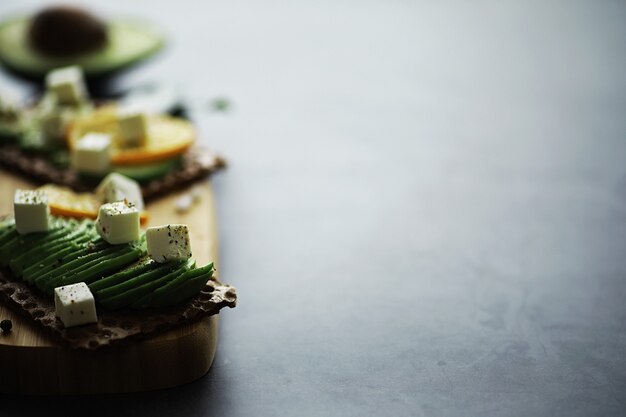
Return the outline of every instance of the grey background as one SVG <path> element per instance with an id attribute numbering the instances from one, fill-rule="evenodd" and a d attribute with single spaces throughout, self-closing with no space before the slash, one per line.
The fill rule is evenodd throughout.
<path id="1" fill-rule="evenodd" d="M 626 415 L 626 3 L 603 1 L 383 1 L 249 2 L 234 0 L 203 2 L 108 1 L 96 10 L 139 16 L 161 23 L 173 40 L 167 53 L 114 81 L 113 88 L 157 80 L 180 86 L 197 104 L 222 95 L 233 101 L 232 111 L 222 116 L 198 109 L 195 115 L 205 140 L 228 157 L 232 166 L 214 179 L 221 237 L 221 277 L 239 289 L 240 305 L 222 314 L 218 354 L 210 374 L 197 382 L 172 390 L 134 395 L 53 399 L 2 397 L 0 413 L 34 415 L 72 410 L 112 415 L 399 416 L 553 416 Z M 40 3 L 5 1 L 0 6 L 2 16 Z M 1 82 L 26 95 L 31 87 L 2 74 Z"/>

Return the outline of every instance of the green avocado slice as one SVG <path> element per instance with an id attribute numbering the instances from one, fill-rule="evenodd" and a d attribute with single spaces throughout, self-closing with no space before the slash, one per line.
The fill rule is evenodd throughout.
<path id="1" fill-rule="evenodd" d="M 159 178 L 171 171 L 177 168 L 182 164 L 182 160 L 180 156 L 176 156 L 169 159 L 146 164 L 122 166 L 113 166 L 112 171 L 123 175 L 133 179 L 141 183 L 145 183 L 157 178 Z"/>
<path id="2" fill-rule="evenodd" d="M 23 75 L 36 78 L 41 78 L 49 71 L 55 68 L 70 65 L 80 65 L 87 77 L 102 76 L 131 65 L 148 58 L 160 50 L 164 45 L 165 41 L 164 34 L 153 26 L 143 22 L 124 20 L 115 20 L 108 22 L 108 41 L 105 47 L 97 51 L 70 57 L 52 57 L 44 55 L 34 50 L 28 43 L 27 34 L 31 19 L 27 17 L 17 17 L 0 22 L 0 62 L 14 71 Z"/>

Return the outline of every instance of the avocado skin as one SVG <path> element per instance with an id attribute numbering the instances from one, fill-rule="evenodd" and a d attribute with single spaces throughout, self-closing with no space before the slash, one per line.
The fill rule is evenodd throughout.
<path id="1" fill-rule="evenodd" d="M 43 241 L 31 249 L 12 259 L 9 264 L 14 273 L 21 276 L 25 268 L 38 262 L 39 259 L 47 257 L 59 250 L 67 246 L 66 242 L 72 241 L 79 242 L 89 239 L 89 235 L 85 232 L 89 229 L 86 222 L 73 222 L 68 226 L 74 226 L 76 230 L 71 230 L 71 227 L 64 227 L 63 232 L 47 242 Z"/>
<path id="2" fill-rule="evenodd" d="M 119 271 L 112 275 L 93 282 L 89 284 L 89 288 L 94 294 L 102 290 L 116 285 L 150 270 L 157 268 L 160 264 L 147 258 L 142 258 L 133 264 L 120 271 Z"/>
<path id="3" fill-rule="evenodd" d="M 71 262 L 62 274 L 58 275 L 56 270 L 51 271 L 55 276 L 45 278 L 41 277 L 34 282 L 43 291 L 51 294 L 56 287 L 81 282 L 89 283 L 106 275 L 120 269 L 133 262 L 146 252 L 144 247 L 135 245 L 123 244 L 125 245 L 109 245 L 109 247 L 100 251 L 83 257 Z"/>
<path id="4" fill-rule="evenodd" d="M 189 270 L 154 291 L 150 299 L 147 303 L 147 307 L 156 308 L 169 306 L 177 304 L 192 296 L 198 292 L 211 277 L 214 271 L 213 266 L 213 262 L 202 267 Z M 187 296 L 191 289 L 199 287 L 196 291 Z"/>
<path id="5" fill-rule="evenodd" d="M 49 231 L 32 233 L 25 235 L 20 235 L 15 229 L 15 234 L 0 247 L 0 263 L 5 267 L 9 265 L 11 259 L 12 259 L 18 254 L 23 253 L 24 249 L 29 247 L 33 243 L 44 244 L 54 239 L 64 232 L 63 223 L 55 222 Z"/>
<path id="6" fill-rule="evenodd" d="M 88 263 L 94 260 L 98 261 L 103 256 L 107 255 L 111 252 L 110 248 L 90 253 L 85 249 L 83 254 L 72 261 L 60 267 L 47 271 L 33 280 L 34 284 L 43 291 L 47 293 L 51 292 L 56 287 L 60 286 L 66 276 L 70 275 L 83 268 Z"/>
<path id="7" fill-rule="evenodd" d="M 66 285 L 81 282 L 89 283 L 102 278 L 132 263 L 145 253 L 145 249 L 138 247 L 132 248 L 124 248 L 118 249 L 112 252 L 105 258 L 93 261 L 83 267 L 74 274 L 63 279 L 63 285 Z"/>
<path id="8" fill-rule="evenodd" d="M 127 280 L 100 290 L 95 292 L 94 296 L 99 299 L 106 299 L 120 294 L 135 287 L 139 284 L 143 284 L 159 278 L 182 266 L 183 262 L 175 262 L 164 264 L 159 264 L 155 262 L 158 265 L 149 270 L 130 277 Z"/>
<path id="9" fill-rule="evenodd" d="M 170 291 L 167 296 L 152 301 L 149 306 L 153 308 L 168 307 L 181 303 L 191 298 L 203 289 L 213 274 L 212 272 L 208 273 L 203 273 L 194 277 L 186 279 L 186 281 Z"/>
<path id="10" fill-rule="evenodd" d="M 3 265 L 9 265 L 16 276 L 21 276 L 27 282 L 36 286 L 47 294 L 52 294 L 56 287 L 78 282 L 85 282 L 90 286 L 98 304 L 112 310 L 127 307 L 138 309 L 167 307 L 186 301 L 202 290 L 214 272 L 213 263 L 196 268 L 194 259 L 159 264 L 149 259 L 146 253 L 145 234 L 139 241 L 120 245 L 110 245 L 96 234 L 91 220 L 78 221 L 53 216 L 50 231 L 46 233 L 35 233 L 23 236 L 18 234 L 13 220 L 0 219 L 0 260 Z"/>
<path id="11" fill-rule="evenodd" d="M 17 233 L 14 223 L 13 225 L 8 225 L 0 234 L 0 248 L 11 239 L 18 234 Z"/>
<path id="12" fill-rule="evenodd" d="M 78 250 L 72 253 L 67 255 L 71 262 L 77 261 L 77 259 L 94 253 L 102 250 L 107 247 L 107 243 L 99 238 L 92 239 L 85 243 L 79 246 Z M 48 277 L 54 273 L 58 273 L 64 271 L 64 267 L 68 265 L 67 258 L 61 264 L 64 266 L 57 266 L 52 272 L 44 268 L 40 268 L 39 270 L 27 271 L 29 275 L 29 282 L 34 282 L 35 284 L 38 279 L 44 275 L 48 274 Z"/>
<path id="13" fill-rule="evenodd" d="M 167 264 L 148 274 L 144 274 L 124 283 L 129 285 L 115 289 L 119 291 L 111 291 L 97 299 L 100 304 L 110 309 L 117 309 L 131 305 L 147 294 L 179 276 L 194 265 L 194 261 L 190 261 L 174 262 Z"/>
<path id="14" fill-rule="evenodd" d="M 50 268 L 56 268 L 69 261 L 76 259 L 83 249 L 83 245 L 73 242 L 68 246 L 66 246 L 59 251 L 52 254 L 40 261 L 24 269 L 22 273 L 22 279 L 29 283 L 33 282 L 34 278 Z"/>

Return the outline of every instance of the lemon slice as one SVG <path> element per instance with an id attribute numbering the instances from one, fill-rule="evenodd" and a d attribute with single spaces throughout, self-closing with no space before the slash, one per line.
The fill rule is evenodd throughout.
<path id="1" fill-rule="evenodd" d="M 65 217 L 97 219 L 99 208 L 102 203 L 93 193 L 77 193 L 69 188 L 52 184 L 48 184 L 38 188 L 40 190 L 45 191 L 47 195 L 51 214 Z M 140 220 L 141 224 L 145 224 L 148 219 L 148 213 L 144 211 L 140 213 Z"/>
<path id="2" fill-rule="evenodd" d="M 87 133 L 106 133 L 112 136 L 111 162 L 115 165 L 137 165 L 166 160 L 183 153 L 194 143 L 196 134 L 193 125 L 186 120 L 165 115 L 147 115 L 147 125 L 148 133 L 144 147 L 122 148 L 117 119 L 117 109 L 115 105 L 107 105 L 96 110 L 88 116 L 77 119 L 70 128 L 68 136 L 68 146 L 71 150 L 75 143 Z"/>

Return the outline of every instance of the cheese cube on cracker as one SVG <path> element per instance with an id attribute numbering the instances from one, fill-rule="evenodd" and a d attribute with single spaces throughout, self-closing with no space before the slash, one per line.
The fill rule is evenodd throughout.
<path id="1" fill-rule="evenodd" d="M 71 118 L 69 112 L 59 109 L 55 109 L 44 114 L 41 119 L 41 127 L 46 139 L 49 143 L 53 143 L 65 137 L 67 128 Z"/>
<path id="2" fill-rule="evenodd" d="M 192 256 L 190 243 L 188 226 L 183 224 L 171 224 L 155 227 L 151 227 L 146 230 L 146 234 L 147 248 L 149 256 L 157 262 L 164 263 L 170 261 L 182 259 L 186 259 Z"/>
<path id="3" fill-rule="evenodd" d="M 86 283 L 81 282 L 74 284 L 55 288 L 54 291 L 55 312 L 57 317 L 59 317 L 65 327 L 72 327 L 90 323 L 97 323 L 97 317 L 94 297 Z"/>
<path id="4" fill-rule="evenodd" d="M 96 189 L 96 194 L 101 201 L 105 203 L 109 203 L 126 200 L 140 211 L 144 211 L 144 203 L 140 186 L 136 181 L 118 173 L 109 173 L 100 183 Z"/>
<path id="5" fill-rule="evenodd" d="M 120 244 L 133 241 L 139 239 L 139 227 L 140 223 L 139 212 L 136 207 L 130 205 L 124 200 L 119 202 L 109 203 L 101 205 L 96 222 L 96 229 L 100 236 L 110 244 Z"/>
<path id="6" fill-rule="evenodd" d="M 145 114 L 130 111 L 132 112 L 121 112 L 118 117 L 119 129 L 119 137 L 121 141 L 121 146 L 126 147 L 136 147 L 145 145 L 148 134 L 148 124 Z"/>
<path id="7" fill-rule="evenodd" d="M 17 189 L 14 195 L 14 213 L 16 228 L 19 234 L 23 234 L 47 231 L 49 227 L 48 219 L 49 215 L 49 210 L 47 194 L 45 192 L 36 190 L 23 190 Z"/>
<path id="8" fill-rule="evenodd" d="M 100 133 L 89 133 L 79 139 L 72 151 L 72 165 L 77 171 L 90 174 L 104 174 L 109 170 L 110 162 L 111 135 Z"/>
<path id="9" fill-rule="evenodd" d="M 77 66 L 70 66 L 53 70 L 48 73 L 46 77 L 46 83 L 47 89 L 55 95 L 59 104 L 66 105 L 78 105 L 86 100 L 87 95 L 83 73 L 81 68 Z"/>

